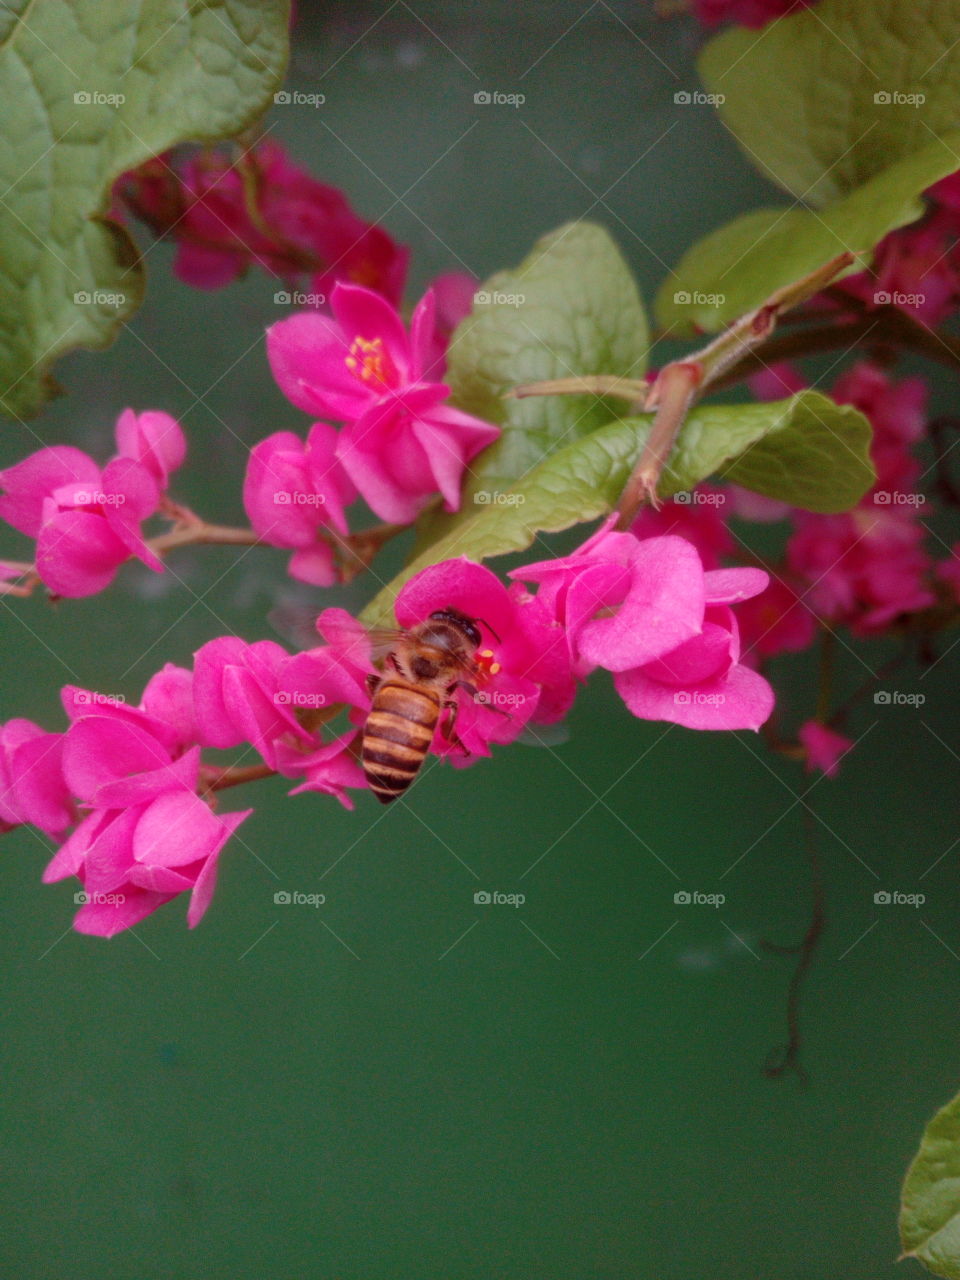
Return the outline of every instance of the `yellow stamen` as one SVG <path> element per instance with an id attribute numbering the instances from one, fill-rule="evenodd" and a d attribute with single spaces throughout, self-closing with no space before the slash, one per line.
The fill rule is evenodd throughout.
<path id="1" fill-rule="evenodd" d="M 350 354 L 345 360 L 346 367 L 360 380 L 365 383 L 378 382 L 382 385 L 387 385 L 392 371 L 388 357 L 383 349 L 383 342 L 381 338 L 370 340 L 358 335 L 351 345 Z"/>

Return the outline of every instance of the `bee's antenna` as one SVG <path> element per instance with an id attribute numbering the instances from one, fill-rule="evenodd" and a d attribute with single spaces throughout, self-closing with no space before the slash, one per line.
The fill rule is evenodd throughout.
<path id="1" fill-rule="evenodd" d="M 475 620 L 483 624 L 491 633 L 497 641 L 498 643 L 502 643 L 502 639 L 492 626 L 482 618 L 476 618 Z"/>

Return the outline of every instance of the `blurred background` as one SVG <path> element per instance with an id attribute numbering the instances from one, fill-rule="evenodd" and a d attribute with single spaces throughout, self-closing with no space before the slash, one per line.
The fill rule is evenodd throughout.
<path id="1" fill-rule="evenodd" d="M 201 928 L 188 933 L 181 901 L 109 943 L 71 933 L 73 882 L 41 887 L 47 841 L 24 830 L 5 836 L 1 906 L 5 1007 L 2 1274 L 23 1280 L 227 1278 L 685 1280 L 689 1277 L 872 1280 L 895 1260 L 898 1187 L 927 1117 L 956 1091 L 960 929 L 958 922 L 956 654 L 896 676 L 896 689 L 925 695 L 923 707 L 862 705 L 855 727 L 863 739 L 836 780 L 816 782 L 748 734 L 711 736 L 632 719 L 602 676 L 580 696 L 566 742 L 536 750 L 516 745 L 468 772 L 431 767 L 404 804 L 385 809 L 363 795 L 352 815 L 321 796 L 290 798 L 271 780 L 225 796 L 225 808 L 257 807 L 222 861 L 216 901 Z M 749 167 L 710 108 L 673 100 L 694 87 L 702 28 L 639 3 L 302 3 L 286 87 L 326 95 L 324 106 L 275 106 L 265 124 L 295 160 L 413 247 L 411 300 L 436 272 L 466 268 L 480 277 L 519 260 L 541 234 L 572 218 L 596 219 L 616 237 L 648 300 L 687 245 L 738 212 L 785 199 Z M 71 356 L 56 371 L 68 393 L 31 424 L 3 431 L 0 466 L 46 443 L 69 442 L 104 457 L 121 408 L 165 408 L 183 421 L 192 450 L 175 492 L 210 519 L 239 524 L 246 449 L 270 431 L 307 425 L 270 381 L 263 328 L 283 314 L 265 273 L 207 295 L 174 280 L 169 246 L 150 246 L 148 302 L 109 352 Z M 163 578 L 128 564 L 109 595 L 52 607 L 42 599 L 0 601 L 1 719 L 21 714 L 60 728 L 58 686 L 68 682 L 137 699 L 150 674 L 216 635 L 274 636 L 266 614 L 293 595 L 282 550 L 211 548 L 175 554 Z M 806 808 L 827 886 L 827 928 L 803 995 L 803 1058 L 810 1084 L 765 1078 L 762 1065 L 786 1036 L 786 993 L 794 962 L 761 945 L 797 943 L 811 914 Z M 781 658 L 773 677 L 791 724 L 812 714 L 813 661 Z M 881 644 L 841 653 L 839 692 L 851 692 L 889 653 Z M 299 600 L 358 608 L 377 586 L 373 577 L 329 594 L 302 589 Z M 922 908 L 874 903 L 876 891 L 925 894 Z M 524 94 L 522 107 L 474 104 L 479 90 Z M 274 903 L 278 891 L 326 895 L 323 907 Z M 525 895 L 523 906 L 475 904 L 477 891 Z M 674 903 L 679 891 L 725 895 L 721 907 Z M 399 564 L 399 546 L 376 565 L 385 580 Z M 944 412 L 954 399 L 943 384 L 932 404 Z M 657 347 L 655 366 L 680 348 Z"/>

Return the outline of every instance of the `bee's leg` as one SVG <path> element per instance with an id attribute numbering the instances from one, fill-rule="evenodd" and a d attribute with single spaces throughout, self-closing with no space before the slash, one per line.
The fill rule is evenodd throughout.
<path id="1" fill-rule="evenodd" d="M 452 746 L 459 748 L 465 756 L 470 756 L 469 752 L 455 732 L 455 727 L 458 711 L 458 704 L 456 698 L 448 698 L 444 701 L 442 709 L 445 715 L 440 727 L 441 736 Z"/>
<path id="2" fill-rule="evenodd" d="M 365 682 L 368 695 L 372 698 L 382 678 L 378 673 L 369 673 L 366 677 Z"/>

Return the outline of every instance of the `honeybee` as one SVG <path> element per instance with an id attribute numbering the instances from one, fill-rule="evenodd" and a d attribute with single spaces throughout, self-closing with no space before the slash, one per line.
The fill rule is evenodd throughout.
<path id="1" fill-rule="evenodd" d="M 360 761 L 372 792 L 385 805 L 403 794 L 415 779 L 431 747 L 439 722 L 446 741 L 465 750 L 455 732 L 458 705 L 456 693 L 459 688 L 477 700 L 480 696 L 476 683 L 482 671 L 493 676 L 500 669 L 491 650 L 482 648 L 482 624 L 499 643 L 500 638 L 490 624 L 450 607 L 432 612 L 425 621 L 407 630 L 368 630 L 372 660 L 382 663 L 383 671 L 367 676 L 367 687 L 373 701 L 361 734 Z M 269 617 L 280 632 L 307 648 L 316 643 L 315 610 L 293 604 L 276 607 Z M 485 701 L 488 708 L 509 717 L 509 713 Z"/>
<path id="2" fill-rule="evenodd" d="M 371 790 L 383 804 L 393 801 L 410 786 L 424 762 L 442 716 L 441 732 L 448 742 L 461 745 L 455 733 L 458 687 L 476 697 L 477 653 L 483 641 L 478 619 L 471 618 L 452 608 L 432 612 L 426 621 L 407 631 L 377 634 L 375 644 L 384 654 L 384 671 L 367 679 L 373 702 L 362 731 L 361 762 Z"/>

